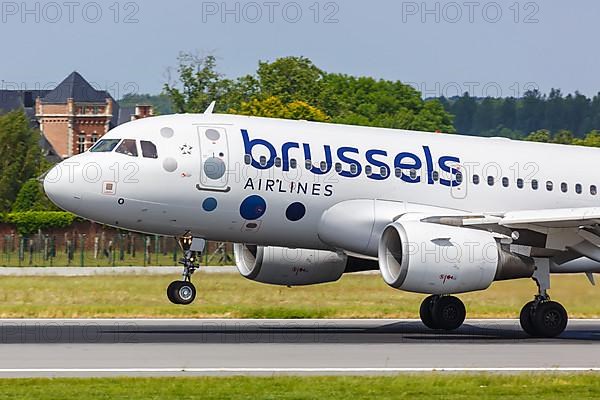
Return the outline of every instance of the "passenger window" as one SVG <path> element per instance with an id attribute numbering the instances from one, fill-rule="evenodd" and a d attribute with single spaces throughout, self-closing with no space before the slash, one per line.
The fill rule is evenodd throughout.
<path id="1" fill-rule="evenodd" d="M 259 162 L 261 167 L 266 167 L 267 165 L 267 160 L 266 156 L 261 156 Z"/>
<path id="2" fill-rule="evenodd" d="M 397 178 L 401 178 L 402 176 L 402 169 L 398 168 L 395 168 L 395 175 Z"/>
<path id="3" fill-rule="evenodd" d="M 411 169 L 410 172 L 410 176 L 412 180 L 415 180 L 417 177 L 417 171 L 415 169 Z"/>
<path id="4" fill-rule="evenodd" d="M 251 165 L 252 161 L 252 156 L 248 154 L 247 153 L 244 157 L 244 161 L 246 165 Z"/>
<path id="5" fill-rule="evenodd" d="M 435 171 L 432 172 L 432 177 L 433 181 L 436 181 L 436 183 L 439 179 L 439 172 Z"/>
<path id="6" fill-rule="evenodd" d="M 341 163 L 336 163 L 335 166 L 335 170 L 337 173 L 341 173 L 343 171 L 343 167 Z"/>
<path id="7" fill-rule="evenodd" d="M 493 186 L 495 182 L 495 180 L 493 176 L 488 176 L 487 181 L 489 186 Z"/>
<path id="8" fill-rule="evenodd" d="M 591 185 L 590 188 L 590 194 L 593 195 L 597 195 L 597 187 L 595 185 Z"/>
<path id="9" fill-rule="evenodd" d="M 292 169 L 296 169 L 297 167 L 297 160 L 295 159 L 291 159 L 290 162 L 290 168 Z"/>
<path id="10" fill-rule="evenodd" d="M 328 170 L 328 166 L 327 162 L 323 161 L 320 164 L 320 168 L 322 172 L 326 172 Z"/>
<path id="11" fill-rule="evenodd" d="M 479 175 L 473 175 L 473 182 L 476 186 L 477 185 L 480 183 L 480 179 Z"/>
<path id="12" fill-rule="evenodd" d="M 388 174 L 388 169 L 384 167 L 381 167 L 380 170 L 380 174 L 383 178 L 387 178 Z"/>
<path id="13" fill-rule="evenodd" d="M 137 146 L 136 145 L 136 140 L 126 139 L 121 142 L 121 144 L 117 147 L 116 152 L 119 153 L 124 154 L 129 156 L 136 157 L 138 156 Z"/>
<path id="14" fill-rule="evenodd" d="M 280 168 L 281 168 L 282 164 L 282 161 L 280 157 L 276 157 L 275 160 L 275 167 Z"/>
<path id="15" fill-rule="evenodd" d="M 99 141 L 89 150 L 92 152 L 112 152 L 117 145 L 120 141 L 120 139 L 103 139 Z"/>
<path id="16" fill-rule="evenodd" d="M 508 187 L 509 187 L 509 179 L 506 177 L 505 176 L 502 180 L 502 183 L 505 188 Z"/>
<path id="17" fill-rule="evenodd" d="M 523 189 L 524 187 L 524 183 L 523 179 L 519 178 L 518 180 L 517 178 L 517 186 L 519 189 Z"/>
<path id="18" fill-rule="evenodd" d="M 532 180 L 531 185 L 532 183 L 532 189 L 534 190 L 538 190 L 539 186 L 539 184 L 537 180 Z"/>
<path id="19" fill-rule="evenodd" d="M 370 166 L 366 166 L 365 168 L 365 172 L 367 176 L 371 176 L 372 174 L 372 167 Z"/>
<path id="20" fill-rule="evenodd" d="M 561 182 L 561 190 L 564 194 L 565 193 L 568 191 L 568 187 L 567 183 L 563 182 L 562 184 Z"/>
<path id="21" fill-rule="evenodd" d="M 461 173 L 460 171 L 456 173 L 456 180 L 457 184 L 462 184 L 463 180 L 463 176 L 462 171 Z"/>
<path id="22" fill-rule="evenodd" d="M 575 189 L 576 193 L 578 194 L 582 194 L 582 185 L 580 184 L 576 184 Z"/>
<path id="23" fill-rule="evenodd" d="M 141 141 L 140 144 L 141 144 L 142 154 L 144 158 L 148 158 L 157 159 L 158 157 L 157 149 L 153 142 L 146 141 Z"/>
<path id="24" fill-rule="evenodd" d="M 313 165 L 312 166 L 312 161 L 310 160 L 305 160 L 305 169 L 310 170 L 312 169 Z"/>
<path id="25" fill-rule="evenodd" d="M 356 164 L 352 164 L 350 168 L 351 174 L 356 175 L 358 172 L 358 166 Z"/>
<path id="26" fill-rule="evenodd" d="M 551 181 L 547 181 L 546 183 L 546 187 L 547 191 L 552 191 L 553 189 L 553 182 Z"/>

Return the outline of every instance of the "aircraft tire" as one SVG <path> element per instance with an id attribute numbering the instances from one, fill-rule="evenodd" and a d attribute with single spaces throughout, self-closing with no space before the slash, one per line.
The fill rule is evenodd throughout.
<path id="1" fill-rule="evenodd" d="M 436 295 L 431 295 L 424 299 L 424 300 L 421 304 L 419 312 L 422 323 L 427 327 L 431 329 L 438 329 L 433 319 L 433 308 L 434 302 L 440 297 Z"/>
<path id="2" fill-rule="evenodd" d="M 544 338 L 553 338 L 558 336 L 563 333 L 566 328 L 568 321 L 568 315 L 566 310 L 560 303 L 552 301 L 547 301 L 539 304 L 538 305 L 533 313 L 532 320 L 537 336 Z"/>
<path id="3" fill-rule="evenodd" d="M 449 331 L 457 329 L 463 324 L 466 317 L 466 309 L 463 302 L 455 296 L 442 296 L 434 304 L 432 312 L 434 324 L 437 328 Z"/>

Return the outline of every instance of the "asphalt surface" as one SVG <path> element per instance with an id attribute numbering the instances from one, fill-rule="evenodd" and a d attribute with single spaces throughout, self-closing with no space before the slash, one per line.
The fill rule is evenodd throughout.
<path id="1" fill-rule="evenodd" d="M 314 374 L 386 374 L 440 370 L 455 372 L 483 371 L 495 372 L 600 370 L 600 320 L 572 320 L 566 332 L 558 339 L 531 339 L 521 332 L 517 320 L 469 320 L 456 332 L 432 332 L 415 320 L 86 320 L 1 320 L 0 325 L 0 377 L 151 376 Z"/>

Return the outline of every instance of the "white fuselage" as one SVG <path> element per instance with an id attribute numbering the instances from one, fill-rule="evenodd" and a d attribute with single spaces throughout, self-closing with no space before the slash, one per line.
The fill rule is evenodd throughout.
<path id="1" fill-rule="evenodd" d="M 596 187 L 600 185 L 595 169 L 600 159 L 600 149 L 533 143 L 500 139 L 270 119 L 215 114 L 211 115 L 177 115 L 148 118 L 123 125 L 111 131 L 103 139 L 131 139 L 137 141 L 138 157 L 118 152 L 88 152 L 65 161 L 47 175 L 45 189 L 52 200 L 63 208 L 88 219 L 130 230 L 167 235 L 181 235 L 189 231 L 193 236 L 214 240 L 277 246 L 326 249 L 331 247 L 319 238 L 318 227 L 324 212 L 340 202 L 358 199 L 371 199 L 417 205 L 447 212 L 501 212 L 523 210 L 597 206 L 600 202 Z M 140 141 L 151 141 L 157 148 L 157 158 L 144 158 Z"/>

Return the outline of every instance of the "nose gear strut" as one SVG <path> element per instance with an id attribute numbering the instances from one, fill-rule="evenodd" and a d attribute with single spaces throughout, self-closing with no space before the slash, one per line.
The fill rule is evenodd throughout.
<path id="1" fill-rule="evenodd" d="M 199 267 L 199 261 L 202 253 L 206 246 L 206 240 L 192 237 L 189 233 L 187 233 L 178 239 L 179 245 L 183 252 L 183 256 L 179 262 L 183 266 L 182 281 L 175 281 L 170 284 L 167 289 L 167 297 L 173 304 L 182 305 L 189 305 L 195 300 L 196 294 L 196 289 L 191 281 L 191 277 Z"/>

